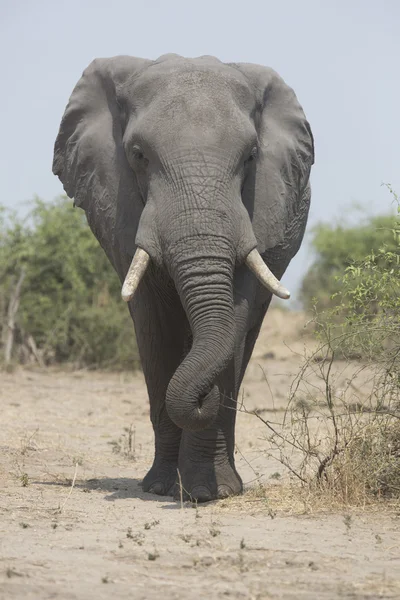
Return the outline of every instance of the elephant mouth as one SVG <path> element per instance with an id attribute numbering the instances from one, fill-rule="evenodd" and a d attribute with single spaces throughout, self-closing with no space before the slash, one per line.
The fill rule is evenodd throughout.
<path id="1" fill-rule="evenodd" d="M 263 260 L 257 249 L 254 249 L 246 256 L 245 263 L 263 285 L 267 289 L 276 296 L 282 299 L 290 299 L 290 293 L 273 274 Z M 129 302 L 134 296 L 138 286 L 145 273 L 150 262 L 150 256 L 146 251 L 138 247 L 133 258 L 122 287 L 121 296 L 124 301 Z"/>

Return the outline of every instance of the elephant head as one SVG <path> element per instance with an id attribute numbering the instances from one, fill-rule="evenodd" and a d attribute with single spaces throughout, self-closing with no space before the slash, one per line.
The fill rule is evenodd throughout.
<path id="1" fill-rule="evenodd" d="M 85 210 L 90 225 L 124 283 L 122 293 L 124 299 L 130 301 L 150 264 L 152 273 L 164 270 L 173 282 L 189 322 L 193 339 L 191 348 L 172 378 L 167 391 L 166 406 L 172 420 L 181 427 L 189 429 L 204 428 L 212 422 L 218 412 L 219 394 L 215 382 L 234 354 L 235 332 L 233 285 L 235 269 L 244 262 L 270 291 L 284 298 L 290 296 L 261 258 L 271 252 L 283 256 L 284 269 L 275 268 L 279 277 L 300 245 L 309 205 L 304 199 L 313 158 L 313 143 L 310 128 L 294 93 L 273 70 L 261 66 L 244 64 L 224 64 L 212 57 L 185 59 L 176 55 L 166 55 L 155 61 L 126 57 L 95 60 L 85 71 L 73 92 L 63 118 L 55 146 L 53 171 L 61 180 L 68 195 Z M 134 256 L 129 269 L 125 258 Z"/>

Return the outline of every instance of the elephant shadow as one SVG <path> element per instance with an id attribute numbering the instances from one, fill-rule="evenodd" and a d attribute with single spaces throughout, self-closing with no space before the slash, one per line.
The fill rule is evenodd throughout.
<path id="1" fill-rule="evenodd" d="M 163 503 L 169 502 L 169 505 L 164 505 L 163 508 L 179 508 L 179 504 L 173 500 L 171 496 L 161 496 L 142 491 L 142 479 L 132 478 L 112 478 L 102 477 L 100 478 L 93 478 L 80 480 L 74 484 L 74 488 L 88 494 L 95 492 L 107 492 L 103 499 L 110 502 L 118 500 L 131 499 L 135 498 L 139 500 Z M 31 483 L 38 485 L 53 486 L 71 488 L 72 481 L 35 481 Z"/>

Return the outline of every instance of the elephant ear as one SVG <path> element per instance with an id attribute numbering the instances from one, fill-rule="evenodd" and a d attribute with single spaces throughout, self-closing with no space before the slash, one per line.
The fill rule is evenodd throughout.
<path id="1" fill-rule="evenodd" d="M 84 209 L 90 226 L 121 278 L 124 276 L 126 259 L 123 254 L 132 256 L 134 252 L 136 231 L 143 205 L 135 177 L 128 164 L 122 144 L 122 123 L 121 110 L 117 101 L 118 90 L 126 81 L 146 68 L 151 61 L 124 56 L 105 59 L 95 59 L 84 72 L 73 91 L 63 117 L 55 144 L 53 164 L 53 173 L 59 177 L 68 196 L 74 199 L 74 204 Z"/>
<path id="2" fill-rule="evenodd" d="M 269 68 L 251 64 L 235 64 L 234 66 L 242 72 L 255 92 L 257 104 L 255 119 L 259 140 L 259 155 L 247 180 L 243 192 L 243 198 L 250 214 L 260 253 L 264 256 L 272 269 L 276 263 L 279 272 L 279 262 L 285 268 L 298 249 L 302 240 L 307 219 L 310 200 L 310 190 L 309 179 L 311 167 L 314 161 L 314 148 L 312 132 L 303 111 L 293 91 L 276 72 Z"/>

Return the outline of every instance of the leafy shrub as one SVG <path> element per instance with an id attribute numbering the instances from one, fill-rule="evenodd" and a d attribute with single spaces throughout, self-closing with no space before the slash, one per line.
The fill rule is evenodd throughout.
<path id="1" fill-rule="evenodd" d="M 367 255 L 374 256 L 374 261 L 377 266 L 387 258 L 380 252 L 384 248 L 386 252 L 393 252 L 397 257 L 399 253 L 399 247 L 392 235 L 393 215 L 372 217 L 360 225 L 354 226 L 319 224 L 312 231 L 313 235 L 311 245 L 316 257 L 313 263 L 304 277 L 301 288 L 301 296 L 303 304 L 306 310 L 311 310 L 316 302 L 320 311 L 334 306 L 338 303 L 335 294 L 341 290 L 343 283 L 340 279 L 346 269 L 355 263 L 363 262 Z"/>
<path id="2" fill-rule="evenodd" d="M 25 275 L 17 318 L 15 359 L 27 360 L 26 339 L 32 339 L 45 363 L 73 362 L 77 365 L 96 366 L 130 367 L 138 365 L 138 356 L 132 323 L 126 305 L 120 300 L 120 282 L 103 251 L 89 229 L 83 212 L 72 207 L 72 202 L 63 196 L 48 204 L 36 198 L 28 218 L 23 221 L 9 214 L 3 209 L 0 214 L 0 327 L 2 323 L 4 341 L 7 306 L 20 273 L 24 269 Z"/>

